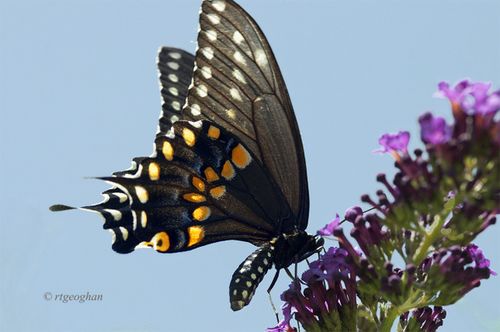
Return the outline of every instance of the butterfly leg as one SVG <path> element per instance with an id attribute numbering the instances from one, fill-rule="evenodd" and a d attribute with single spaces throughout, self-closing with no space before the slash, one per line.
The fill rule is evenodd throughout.
<path id="1" fill-rule="evenodd" d="M 269 299 L 274 313 L 277 321 L 278 324 L 279 322 L 279 316 L 276 308 L 272 299 L 271 291 L 276 283 L 278 279 L 280 270 L 278 269 L 270 285 L 267 290 L 268 296 L 269 294 Z"/>

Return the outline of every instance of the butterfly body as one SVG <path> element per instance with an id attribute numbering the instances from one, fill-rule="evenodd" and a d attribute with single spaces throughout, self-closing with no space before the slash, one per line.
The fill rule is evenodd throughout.
<path id="1" fill-rule="evenodd" d="M 113 234 L 112 249 L 120 253 L 129 253 L 138 248 L 151 248 L 161 253 L 172 253 L 190 250 L 218 241 L 235 240 L 249 242 L 259 247 L 242 262 L 233 275 L 230 285 L 230 301 L 232 310 L 238 310 L 249 303 L 259 283 L 273 265 L 278 271 L 302 260 L 319 251 L 323 244 L 322 240 L 305 232 L 308 220 L 309 202 L 306 168 L 300 133 L 284 82 L 268 42 L 254 20 L 232 0 L 206 0 L 202 3 L 197 53 L 193 55 L 177 48 L 162 47 L 157 58 L 163 103 L 154 150 L 149 157 L 134 158 L 132 168 L 101 178 L 114 186 L 103 193 L 105 199 L 102 203 L 82 208 L 101 214 L 105 220 L 103 227 Z M 64 210 L 70 207 L 58 205 L 51 210 Z"/>

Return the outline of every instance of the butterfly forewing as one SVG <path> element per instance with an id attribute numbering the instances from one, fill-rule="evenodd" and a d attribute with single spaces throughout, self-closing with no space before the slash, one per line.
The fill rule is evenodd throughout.
<path id="1" fill-rule="evenodd" d="M 309 204 L 305 163 L 300 135 L 289 97 L 278 66 L 266 38 L 253 19 L 240 7 L 232 1 L 205 0 L 200 15 L 200 29 L 192 84 L 188 92 L 187 102 L 183 110 L 184 117 L 191 119 L 209 119 L 219 124 L 240 138 L 267 170 L 281 189 L 295 216 L 296 224 L 287 225 L 290 229 L 297 226 L 301 229 L 306 228 Z"/>

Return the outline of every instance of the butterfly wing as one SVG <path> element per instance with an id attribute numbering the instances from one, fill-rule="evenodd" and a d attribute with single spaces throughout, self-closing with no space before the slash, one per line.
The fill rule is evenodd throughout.
<path id="1" fill-rule="evenodd" d="M 186 51 L 180 49 L 168 47 L 161 47 L 158 53 L 157 60 L 157 64 L 162 104 L 162 112 L 159 119 L 159 124 L 157 136 L 165 135 L 171 127 L 172 123 L 182 119 L 181 110 L 185 102 L 187 96 L 188 88 L 191 82 L 194 64 L 194 56 Z"/>
<path id="2" fill-rule="evenodd" d="M 188 250 L 214 242 L 231 239 L 246 241 L 258 245 L 265 243 L 276 236 L 278 215 L 286 215 L 288 207 L 281 194 L 255 157 L 238 138 L 221 127 L 208 121 L 189 122 L 180 120 L 173 125 L 173 131 L 167 136 L 157 137 L 155 142 L 156 150 L 152 156 L 136 159 L 136 169 L 102 179 L 116 186 L 105 193 L 105 202 L 83 208 L 100 213 L 105 219 L 104 227 L 113 233 L 113 250 L 122 253 L 132 252 L 136 247 L 152 247 L 160 252 L 175 252 Z"/>
<path id="3" fill-rule="evenodd" d="M 193 120 L 208 119 L 221 125 L 229 131 L 239 137 L 271 175 L 282 191 L 295 217 L 296 225 L 283 225 L 282 230 L 287 231 L 297 226 L 301 229 L 305 229 L 307 225 L 309 202 L 305 161 L 299 129 L 283 79 L 271 49 L 264 35 L 254 20 L 239 6 L 231 0 L 204 0 L 200 16 L 200 31 L 198 35 L 198 49 L 196 53 L 193 79 L 183 111 L 184 117 Z"/>

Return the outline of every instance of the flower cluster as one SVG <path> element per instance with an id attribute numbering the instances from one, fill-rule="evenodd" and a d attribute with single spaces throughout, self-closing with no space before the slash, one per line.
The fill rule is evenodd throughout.
<path id="1" fill-rule="evenodd" d="M 348 223 L 349 235 L 344 234 L 339 216 L 317 233 L 322 236 L 332 236 L 338 240 L 340 248 L 332 248 L 309 266 L 301 278 L 307 287 L 301 292 L 298 280 L 283 294 L 285 319 L 278 331 L 291 331 L 291 317 L 295 318 L 307 331 L 330 331 L 355 330 L 360 328 L 390 331 L 395 319 L 400 315 L 400 330 L 405 331 L 434 331 L 443 324 L 446 313 L 440 306 L 453 304 L 484 280 L 495 274 L 481 250 L 471 242 L 496 221 L 496 216 L 500 211 L 500 124 L 497 115 L 500 110 L 500 90 L 489 93 L 490 84 L 464 80 L 451 87 L 448 83 L 441 82 L 436 96 L 449 99 L 454 121 L 449 125 L 444 118 L 426 112 L 419 118 L 420 136 L 425 149 L 415 149 L 412 154 L 407 150 L 411 135 L 404 131 L 394 134 L 385 134 L 378 140 L 382 148 L 376 151 L 394 156 L 397 171 L 391 184 L 385 174 L 378 174 L 377 179 L 385 189 L 376 191 L 376 198 L 364 194 L 360 200 L 369 205 L 374 212 L 364 213 L 360 207 L 354 207 L 346 211 L 345 219 Z M 396 267 L 402 261 L 404 266 Z"/>
<path id="2" fill-rule="evenodd" d="M 302 324 L 307 331 L 348 331 L 355 330 L 356 324 L 355 318 L 356 304 L 356 277 L 353 271 L 353 266 L 349 261 L 349 255 L 344 249 L 332 247 L 317 260 L 310 263 L 308 270 L 303 273 L 301 280 L 306 285 L 302 292 L 300 282 L 296 280 L 290 285 L 289 289 L 282 294 L 281 299 L 286 302 L 283 308 L 284 320 L 276 327 L 268 329 L 268 332 L 291 331 L 290 322 L 293 316 Z"/>
<path id="3" fill-rule="evenodd" d="M 424 307 L 417 309 L 413 311 L 411 317 L 409 316 L 409 312 L 407 312 L 400 317 L 400 324 L 402 332 L 432 332 L 436 331 L 439 327 L 443 325 L 443 321 L 446 316 L 446 311 L 442 307 L 436 306 L 432 309 L 429 307 Z"/>

